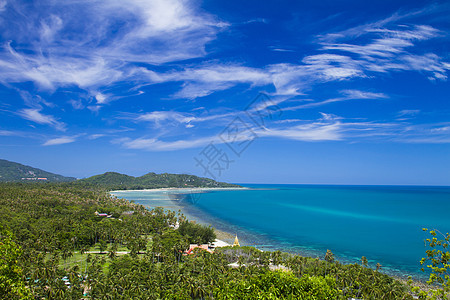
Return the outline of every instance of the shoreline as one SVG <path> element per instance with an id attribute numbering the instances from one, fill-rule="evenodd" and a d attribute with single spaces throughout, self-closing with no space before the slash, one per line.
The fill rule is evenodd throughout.
<path id="1" fill-rule="evenodd" d="M 150 189 L 130 190 L 119 190 L 109 191 L 109 193 L 132 192 L 166 192 L 164 191 L 171 192 L 176 191 L 187 192 L 192 193 L 190 192 L 195 192 L 199 193 L 203 192 L 219 190 L 251 190 L 251 188 L 245 187 L 218 187 L 214 188 L 210 187 L 194 187 L 190 188 L 186 187 L 184 188 L 154 188 Z"/>
<path id="2" fill-rule="evenodd" d="M 254 247 L 262 251 L 271 251 L 280 250 L 280 251 L 305 257 L 321 257 L 314 254 L 310 255 L 308 247 L 302 250 L 300 248 L 294 251 L 288 251 L 279 245 L 274 244 L 269 237 L 260 237 L 251 232 L 237 225 L 229 223 L 205 212 L 195 206 L 189 204 L 180 200 L 168 199 L 166 204 L 160 205 L 157 200 L 150 205 L 142 204 L 150 209 L 153 207 L 161 207 L 166 210 L 170 210 L 184 215 L 187 220 L 206 225 L 211 226 L 216 234 L 216 239 L 230 245 L 234 244 L 234 239 L 237 234 L 241 246 L 249 246 Z M 111 191 L 111 193 L 116 192 L 124 192 L 133 191 L 140 192 L 144 191 L 163 192 L 165 191 L 170 192 L 176 191 L 180 193 L 173 194 L 193 194 L 211 191 L 230 190 L 252 190 L 252 188 L 243 187 L 245 188 L 164 188 L 141 190 L 129 190 Z M 427 278 L 422 278 L 416 274 L 412 274 L 396 269 L 390 270 L 385 268 L 382 272 L 406 284 L 408 275 L 412 276 L 413 285 L 420 286 L 423 288 L 427 286 L 425 282 Z M 351 264 L 352 262 L 343 260 L 339 262 L 345 264 Z"/>

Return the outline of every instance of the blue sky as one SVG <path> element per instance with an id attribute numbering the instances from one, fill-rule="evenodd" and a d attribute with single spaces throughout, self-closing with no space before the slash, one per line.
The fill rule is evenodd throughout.
<path id="1" fill-rule="evenodd" d="M 115 171 L 137 176 L 150 172 L 186 173 L 210 177 L 223 181 L 246 183 L 400 184 L 450 185 L 450 17 L 450 3 L 443 1 L 231 1 L 132 0 L 22 1 L 0 0 L 0 157 L 65 175 L 81 178 L 109 171 Z"/>

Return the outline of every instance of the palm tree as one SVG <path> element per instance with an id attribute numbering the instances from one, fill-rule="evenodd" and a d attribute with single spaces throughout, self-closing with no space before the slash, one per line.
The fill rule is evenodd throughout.
<path id="1" fill-rule="evenodd" d="M 334 262 L 335 261 L 334 254 L 330 251 L 332 250 L 327 250 L 326 253 L 325 257 L 325 261 L 326 261 L 330 263 Z"/>
<path id="2" fill-rule="evenodd" d="M 107 245 L 106 241 L 102 240 L 99 240 L 99 241 L 97 246 L 100 252 L 100 254 L 103 254 L 106 249 L 107 249 Z"/>
<path id="3" fill-rule="evenodd" d="M 108 253 L 108 257 L 113 260 L 114 259 L 115 259 L 117 253 L 117 249 L 118 247 L 117 243 L 111 243 L 110 245 L 110 249 Z"/>

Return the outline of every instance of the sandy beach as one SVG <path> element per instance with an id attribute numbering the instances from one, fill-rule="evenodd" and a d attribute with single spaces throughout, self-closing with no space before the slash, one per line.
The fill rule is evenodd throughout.
<path id="1" fill-rule="evenodd" d="M 149 200 L 149 202 L 146 206 L 150 209 L 157 207 L 161 207 L 164 209 L 182 213 L 188 220 L 213 227 L 216 234 L 219 247 L 225 246 L 233 244 L 236 235 L 237 235 L 241 243 L 246 244 L 245 238 L 235 229 L 231 227 L 231 224 L 224 224 L 220 223 L 212 216 L 208 216 L 194 206 L 183 204 L 183 202 L 167 197 L 167 199 L 159 199 Z M 226 187 L 224 188 L 161 188 L 137 190 L 122 190 L 110 191 L 111 194 L 119 194 L 116 196 L 121 197 L 121 193 L 134 192 L 148 192 L 158 194 L 160 193 L 164 196 L 168 194 L 199 194 L 214 191 L 252 190 L 251 188 L 245 187 L 238 188 L 234 187 Z"/>

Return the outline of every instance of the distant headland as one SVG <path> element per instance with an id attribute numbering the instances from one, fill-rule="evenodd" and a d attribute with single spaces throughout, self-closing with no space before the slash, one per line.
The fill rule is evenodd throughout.
<path id="1" fill-rule="evenodd" d="M 115 172 L 108 172 L 82 179 L 60 175 L 45 171 L 37 168 L 6 160 L 0 159 L 0 182 L 53 182 L 66 183 L 81 186 L 94 186 L 109 190 L 137 190 L 161 188 L 239 188 L 239 185 L 216 181 L 212 179 L 188 174 L 174 174 L 166 173 L 158 174 L 151 172 L 139 177 L 132 176 Z"/>

